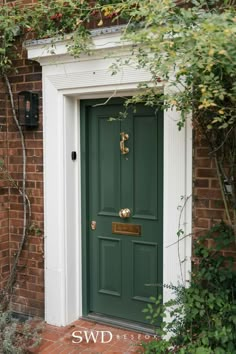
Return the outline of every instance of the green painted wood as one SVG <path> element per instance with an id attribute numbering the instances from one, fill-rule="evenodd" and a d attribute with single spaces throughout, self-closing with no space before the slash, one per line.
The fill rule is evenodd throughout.
<path id="1" fill-rule="evenodd" d="M 157 219 L 158 184 L 157 163 L 157 146 L 158 148 L 157 139 L 157 120 L 155 116 L 147 116 L 144 111 L 143 115 L 139 114 L 134 116 L 134 142 L 133 153 L 134 157 L 133 176 L 133 184 L 134 192 L 133 190 L 134 210 L 133 217 L 147 219 Z"/>
<path id="2" fill-rule="evenodd" d="M 116 238 L 98 237 L 98 255 L 99 259 L 98 264 L 99 271 L 98 278 L 98 288 L 99 293 L 121 297 L 122 287 L 122 273 L 121 271 L 122 267 L 121 260 L 122 262 L 121 247 L 121 240 Z"/>
<path id="3" fill-rule="evenodd" d="M 120 199 L 120 178 L 119 173 L 120 169 L 119 152 L 117 148 L 119 144 L 119 124 L 108 122 L 108 116 L 99 115 L 99 112 L 103 109 L 97 109 L 96 112 L 98 113 L 95 124 L 98 124 L 97 129 L 98 129 L 97 136 L 97 151 L 93 151 L 96 155 L 97 161 L 96 160 L 97 165 L 98 189 L 97 188 L 98 195 L 99 215 L 116 215 L 119 209 Z M 106 113 L 109 114 L 109 110 Z M 111 110 L 110 114 L 112 114 Z"/>
<path id="4" fill-rule="evenodd" d="M 162 283 L 162 200 L 162 184 L 163 166 L 162 162 L 163 148 L 163 117 L 162 113 L 141 105 L 137 106 L 135 112 L 130 110 L 128 117 L 124 120 L 108 121 L 110 117 L 116 117 L 123 108 L 122 101 L 113 99 L 106 106 L 94 106 L 94 101 L 86 101 L 82 103 L 82 156 L 83 210 L 83 280 L 87 291 L 84 295 L 84 314 L 91 312 L 146 323 L 142 310 L 151 296 L 157 296 L 161 288 L 147 285 Z M 112 233 L 112 222 L 131 223 L 141 225 L 141 236 L 132 236 Z M 129 139 L 124 143 L 129 149 L 128 155 L 122 155 L 120 151 L 120 132 L 129 133 Z M 121 208 L 131 208 L 131 217 L 127 219 L 121 219 L 118 213 Z M 96 221 L 96 230 L 91 230 L 90 224 L 92 220 Z"/>

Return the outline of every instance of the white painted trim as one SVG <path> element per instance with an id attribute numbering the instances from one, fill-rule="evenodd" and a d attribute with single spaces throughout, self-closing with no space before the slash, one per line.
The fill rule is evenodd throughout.
<path id="1" fill-rule="evenodd" d="M 191 198 L 192 172 L 192 131 L 189 124 L 179 132 L 176 125 L 180 115 L 174 111 L 170 110 L 165 112 L 164 117 L 164 177 L 163 224 L 163 280 L 163 284 L 184 284 L 189 278 L 189 274 L 191 270 L 191 239 L 187 238 L 177 244 L 177 232 L 180 228 L 189 234 L 192 226 L 191 212 L 192 210 Z M 164 301 L 168 301 L 173 295 L 169 288 L 164 288 Z M 181 206 L 184 204 L 184 200 L 189 197 L 181 219 L 180 216 Z M 186 262 L 182 263 L 182 273 L 180 267 L 180 263 L 186 259 Z"/>
<path id="2" fill-rule="evenodd" d="M 27 50 L 29 58 L 38 61 L 42 66 L 47 65 L 55 65 L 55 63 L 59 64 L 70 63 L 81 61 L 90 61 L 91 57 L 86 55 L 81 54 L 79 59 L 69 55 L 67 51 L 67 47 L 69 43 L 69 39 L 56 40 L 55 43 L 49 39 L 45 41 L 29 41 L 26 45 Z M 93 57 L 97 57 L 104 58 L 104 53 L 111 55 L 115 54 L 114 53 L 114 49 L 120 51 L 121 55 L 123 55 L 128 51 L 131 46 L 129 42 L 120 41 L 121 35 L 120 31 L 117 33 L 110 32 L 93 37 L 93 41 L 91 45 L 91 49 L 93 52 Z M 53 48 L 51 47 L 53 42 Z"/>
<path id="3" fill-rule="evenodd" d="M 126 55 L 128 44 L 121 42 L 119 34 L 109 34 L 94 38 L 94 55 L 77 59 L 70 57 L 66 52 L 65 43 L 59 43 L 56 50 L 57 54 L 52 55 L 45 49 L 45 45 L 37 44 L 28 47 L 28 57 L 41 63 L 43 67 L 43 106 L 44 154 L 45 244 L 45 320 L 52 325 L 65 326 L 82 315 L 82 266 L 81 243 L 81 190 L 80 177 L 81 173 L 80 158 L 80 120 L 79 103 L 80 99 L 127 95 L 135 93 L 139 82 L 150 80 L 150 75 L 142 70 L 124 68 L 122 73 L 111 78 L 108 69 L 113 61 L 114 56 Z M 179 219 L 179 211 L 177 207 L 181 202 L 181 196 L 190 196 L 192 188 L 192 130 L 189 124 L 179 133 L 177 128 L 178 113 L 170 110 L 164 112 L 164 152 L 163 227 L 164 231 L 163 254 L 163 276 L 165 284 L 176 284 L 181 281 L 179 262 L 176 242 Z M 191 238 L 186 238 L 180 244 L 180 256 L 182 261 L 186 258 L 183 268 L 183 279 L 187 281 L 191 267 Z M 192 231 L 192 206 L 190 200 L 186 206 L 180 226 L 188 233 Z M 172 294 L 168 289 L 164 289 L 164 301 L 168 300 Z M 72 162 L 70 156 L 72 150 L 77 151 L 77 160 Z M 113 49 L 113 56 L 104 58 L 104 52 Z M 160 83 L 160 90 L 164 89 Z"/>

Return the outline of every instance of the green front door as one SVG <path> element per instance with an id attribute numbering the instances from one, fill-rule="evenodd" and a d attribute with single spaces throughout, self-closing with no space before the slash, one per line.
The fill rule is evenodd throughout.
<path id="1" fill-rule="evenodd" d="M 116 118 L 124 109 L 121 101 L 113 100 L 105 105 L 96 105 L 99 101 L 83 101 L 82 106 L 82 132 L 84 141 L 82 155 L 85 162 L 83 175 L 86 201 L 84 217 L 84 240 L 86 247 L 84 254 L 84 264 L 86 268 L 85 281 L 87 292 L 87 313 L 94 313 L 133 321 L 146 322 L 142 310 L 150 300 L 150 296 L 156 296 L 161 290 L 152 284 L 162 283 L 163 266 L 162 261 L 162 186 L 163 116 L 162 112 L 138 104 L 135 110 L 130 110 L 127 118 L 109 121 L 109 117 Z"/>

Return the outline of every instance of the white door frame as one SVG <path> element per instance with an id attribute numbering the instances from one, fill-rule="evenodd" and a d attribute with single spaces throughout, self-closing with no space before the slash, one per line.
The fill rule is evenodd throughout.
<path id="1" fill-rule="evenodd" d="M 80 177 L 81 173 L 80 162 L 80 114 L 79 105 L 80 99 L 97 98 L 115 96 L 129 95 L 137 91 L 137 83 L 150 81 L 150 77 L 147 72 L 128 67 L 124 67 L 121 72 L 112 77 L 109 68 L 115 57 L 128 55 L 128 44 L 122 42 L 119 33 L 107 29 L 106 34 L 94 35 L 94 55 L 75 59 L 68 55 L 65 42 L 58 42 L 54 54 L 51 54 L 49 41 L 34 41 L 27 44 L 28 58 L 38 61 L 42 65 L 43 81 L 44 180 L 44 190 L 45 250 L 45 318 L 46 322 L 53 325 L 64 326 L 79 318 L 82 314 L 82 266 L 81 243 L 81 188 Z M 182 274 L 184 282 L 188 281 L 191 268 L 191 237 L 186 237 L 179 245 L 180 260 L 178 254 L 177 233 L 179 228 L 184 229 L 186 234 L 191 233 L 192 225 L 192 211 L 191 200 L 187 203 L 180 221 L 180 205 L 184 203 L 184 199 L 192 194 L 192 130 L 189 122 L 180 133 L 175 125 L 180 115 L 172 110 L 164 111 L 164 156 L 163 223 L 163 284 L 171 284 L 182 283 L 180 268 L 180 261 L 184 261 L 182 265 Z M 164 288 L 164 301 L 168 300 L 172 295 L 169 289 Z M 71 151 L 77 151 L 77 160 L 72 162 Z M 110 50 L 113 54 L 104 58 Z M 160 82 L 160 90 L 165 89 Z"/>

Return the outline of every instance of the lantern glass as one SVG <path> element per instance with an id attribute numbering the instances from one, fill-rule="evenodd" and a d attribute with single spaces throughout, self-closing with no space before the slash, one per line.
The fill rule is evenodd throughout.
<path id="1" fill-rule="evenodd" d="M 31 127 L 37 127 L 38 125 L 38 94 L 27 91 L 23 91 L 18 94 L 18 116 L 19 124 L 30 128 Z"/>

